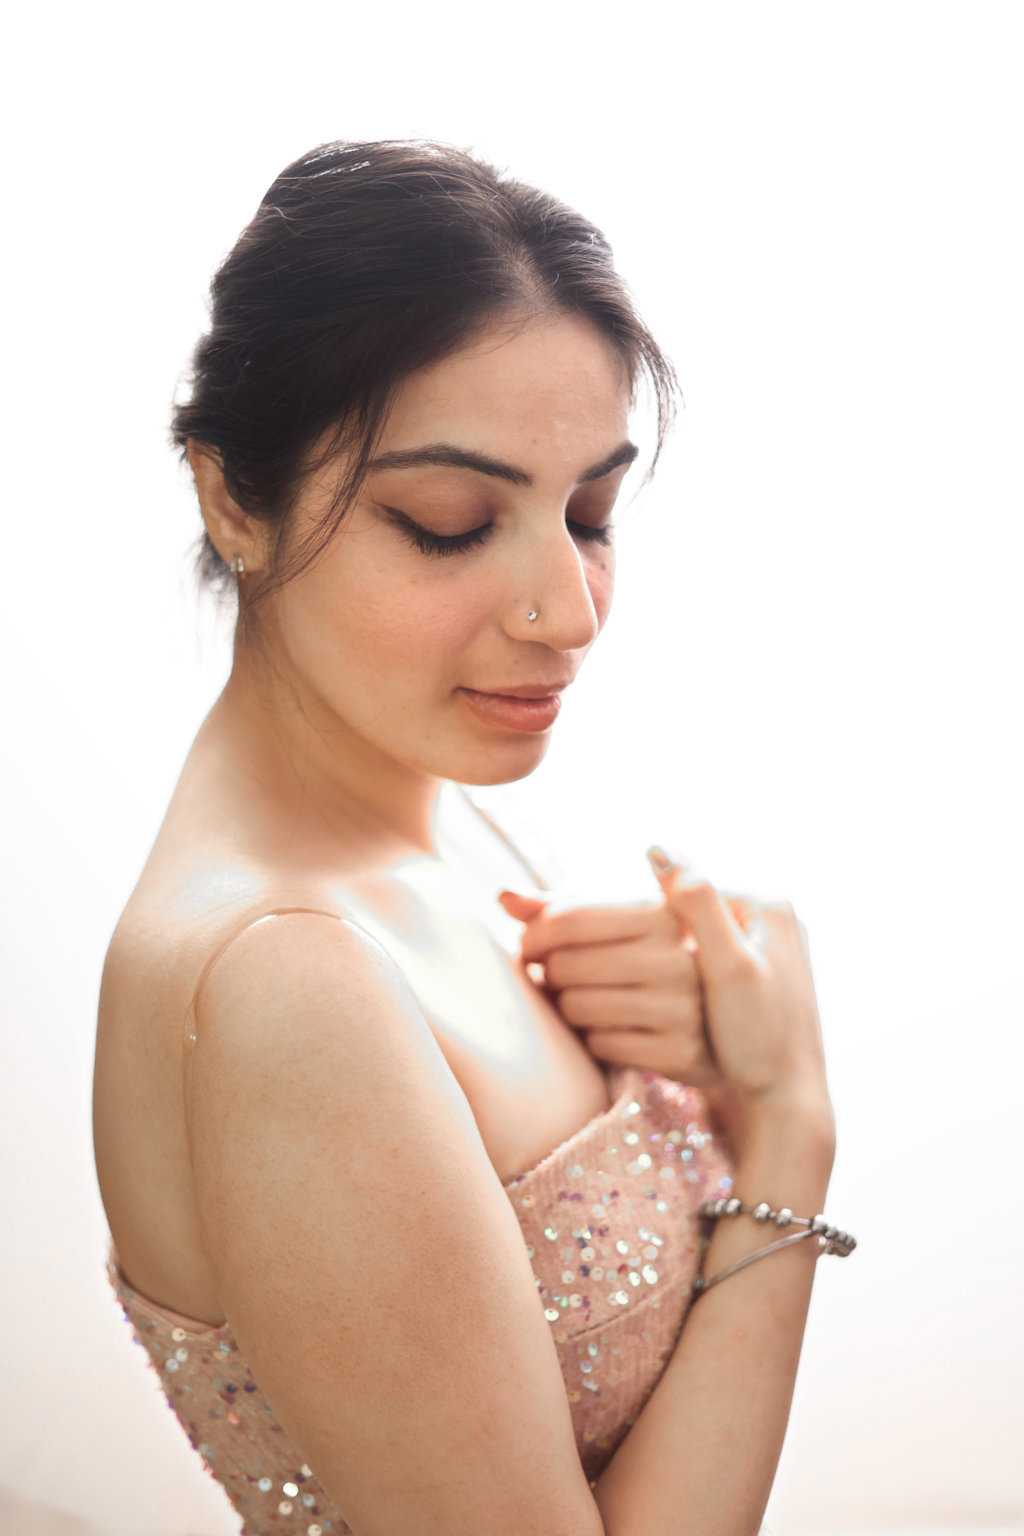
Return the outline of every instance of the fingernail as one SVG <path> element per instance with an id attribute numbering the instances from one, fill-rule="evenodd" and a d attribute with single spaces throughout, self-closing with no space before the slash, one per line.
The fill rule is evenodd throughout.
<path id="1" fill-rule="evenodd" d="M 683 865 L 680 857 L 669 852 L 662 845 L 652 845 L 647 851 L 647 857 L 656 875 L 661 876 L 665 874 L 671 869 Z"/>

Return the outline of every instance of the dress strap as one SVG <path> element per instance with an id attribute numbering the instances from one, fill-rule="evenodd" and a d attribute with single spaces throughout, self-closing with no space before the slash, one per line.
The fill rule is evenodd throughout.
<path id="1" fill-rule="evenodd" d="M 546 891 L 552 887 L 494 817 L 475 800 L 464 785 L 458 784 L 458 788 L 464 800 L 492 831 L 509 849 L 523 867 L 536 889 Z"/>
<path id="2" fill-rule="evenodd" d="M 277 906 L 262 904 L 244 914 L 204 963 L 197 982 L 192 992 L 186 1016 L 185 1048 L 187 1061 L 196 1040 L 196 1009 L 199 995 L 213 967 L 235 940 L 251 927 L 270 917 L 297 914 L 322 915 L 341 921 L 346 921 L 339 912 L 303 905 Z"/>

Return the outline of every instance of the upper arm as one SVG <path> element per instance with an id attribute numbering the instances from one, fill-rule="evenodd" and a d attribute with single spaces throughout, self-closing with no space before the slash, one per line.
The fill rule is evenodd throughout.
<path id="1" fill-rule="evenodd" d="M 602 1526 L 577 1455 L 563 1380 L 516 1216 L 489 1161 L 468 1105 L 414 1000 L 384 951 L 353 925 L 322 916 L 288 915 L 247 928 L 227 949 L 207 976 L 199 1000 L 188 1096 L 189 1137 L 202 1229 L 226 1318 L 278 1418 L 360 1536 L 524 1536 L 525 1532 L 593 1536 Z"/>

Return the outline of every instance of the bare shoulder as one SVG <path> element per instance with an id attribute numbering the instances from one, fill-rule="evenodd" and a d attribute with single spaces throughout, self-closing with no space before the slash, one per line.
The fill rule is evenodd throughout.
<path id="1" fill-rule="evenodd" d="M 93 1129 L 97 1173 L 106 1214 L 126 1275 L 144 1295 L 202 1321 L 219 1322 L 223 1316 L 199 1227 L 188 1148 L 183 1099 L 183 1075 L 194 996 L 205 966 L 242 926 L 263 911 L 301 904 L 324 904 L 317 890 L 297 889 L 263 878 L 260 872 L 209 858 L 146 871 L 111 936 L 105 959 L 99 1001 L 93 1086 Z"/>
<path id="2" fill-rule="evenodd" d="M 354 924 L 324 914 L 295 912 L 248 924 L 210 967 L 197 1000 L 187 1116 L 201 1226 L 226 1316 L 256 1379 L 327 1488 L 359 1529 L 450 1532 L 595 1531 L 596 1513 L 577 1456 L 561 1372 L 515 1213 L 494 1172 L 468 1104 L 402 976 L 376 942 Z"/>
<path id="3" fill-rule="evenodd" d="M 378 941 L 338 909 L 314 907 L 278 893 L 266 896 L 210 948 L 191 999 L 193 1020 L 190 1083 L 200 1074 L 207 1085 L 222 1070 L 237 1084 L 245 1074 L 251 1088 L 260 1080 L 284 1073 L 291 1082 L 318 1072 L 325 1061 L 334 1073 L 344 1071 L 348 1097 L 354 1102 L 360 1088 L 388 1075 L 430 1075 L 473 1126 L 475 1122 L 439 1047 L 399 968 Z"/>

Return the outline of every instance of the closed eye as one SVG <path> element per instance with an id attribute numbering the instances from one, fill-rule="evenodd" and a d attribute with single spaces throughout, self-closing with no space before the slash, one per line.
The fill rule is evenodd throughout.
<path id="1" fill-rule="evenodd" d="M 494 523 L 490 522 L 458 535 L 441 535 L 424 528 L 396 509 L 386 508 L 408 543 L 426 555 L 444 557 L 467 551 L 486 542 L 494 528 Z M 597 526 L 567 520 L 567 525 L 575 538 L 584 543 L 592 543 L 606 546 L 612 543 L 612 524 Z"/>
<path id="2" fill-rule="evenodd" d="M 403 518 L 401 526 L 407 540 L 423 553 L 438 556 L 449 556 L 469 549 L 485 542 L 493 531 L 494 523 L 488 523 L 463 534 L 447 536 L 435 534 Z"/>
<path id="3" fill-rule="evenodd" d="M 567 520 L 567 526 L 573 531 L 573 536 L 587 543 L 595 543 L 606 546 L 612 544 L 613 532 L 613 525 L 610 523 L 598 526 L 582 524 Z"/>

